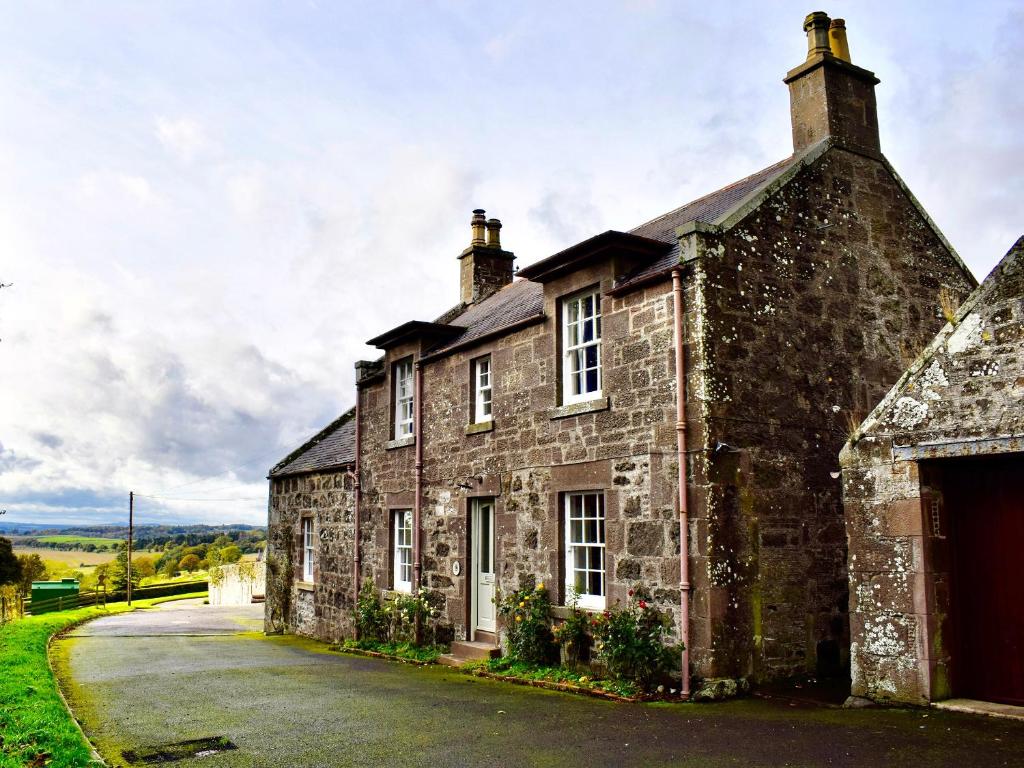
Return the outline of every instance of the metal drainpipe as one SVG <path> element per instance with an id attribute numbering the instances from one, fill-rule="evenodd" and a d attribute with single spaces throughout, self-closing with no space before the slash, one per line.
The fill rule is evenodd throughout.
<path id="1" fill-rule="evenodd" d="M 418 359 L 415 363 L 414 394 L 414 429 L 415 451 L 415 495 L 413 515 L 413 564 L 414 574 L 413 585 L 414 593 L 419 591 L 421 576 L 421 553 L 420 526 L 422 499 L 423 443 L 422 418 L 422 367 Z"/>
<path id="2" fill-rule="evenodd" d="M 361 484 L 360 479 L 361 455 L 361 438 L 360 407 L 361 391 L 357 386 L 357 396 L 355 408 L 355 454 L 353 480 L 354 495 L 353 534 L 353 541 L 354 555 L 353 566 L 354 606 L 357 604 L 360 591 L 361 558 L 360 539 Z M 358 628 L 355 632 L 358 636 Z"/>
<path id="3" fill-rule="evenodd" d="M 681 660 L 681 698 L 686 699 L 690 698 L 689 639 L 689 611 L 688 599 L 690 590 L 688 560 L 688 511 L 686 465 L 686 410 L 685 387 L 685 357 L 683 333 L 683 295 L 681 270 L 677 268 L 672 273 L 675 326 L 675 354 L 677 397 L 677 419 L 676 423 L 678 462 L 678 477 L 680 544 L 680 637 L 684 647 Z"/>

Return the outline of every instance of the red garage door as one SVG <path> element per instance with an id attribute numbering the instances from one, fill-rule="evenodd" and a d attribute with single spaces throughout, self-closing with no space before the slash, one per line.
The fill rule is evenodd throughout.
<path id="1" fill-rule="evenodd" d="M 953 639 L 952 660 L 954 696 L 1024 705 L 1024 529 L 1024 458 L 1018 454 L 1008 457 L 990 457 L 952 462 L 943 468 L 943 488 L 950 524 L 950 542 L 953 558 L 951 615 Z"/>

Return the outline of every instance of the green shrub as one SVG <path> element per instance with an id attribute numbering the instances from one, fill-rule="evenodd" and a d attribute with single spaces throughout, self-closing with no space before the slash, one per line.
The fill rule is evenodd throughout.
<path id="1" fill-rule="evenodd" d="M 589 633 L 590 621 L 589 615 L 578 607 L 578 595 L 571 593 L 568 608 L 568 614 L 564 622 L 555 627 L 553 631 L 554 641 L 564 649 L 566 663 L 575 670 L 581 662 L 589 661 L 591 648 L 593 640 Z"/>
<path id="2" fill-rule="evenodd" d="M 439 612 L 432 607 L 427 588 L 421 588 L 416 595 L 395 593 L 385 602 L 383 609 L 388 619 L 388 641 L 392 643 L 408 642 L 415 644 L 422 642 L 422 637 L 416 638 L 417 627 L 423 632 L 430 634 L 428 619 L 433 616 L 437 616 Z"/>
<path id="3" fill-rule="evenodd" d="M 383 642 L 387 641 L 389 632 L 389 618 L 378 596 L 372 579 L 367 579 L 361 587 L 354 612 L 357 636 L 361 639 Z"/>
<path id="4" fill-rule="evenodd" d="M 497 601 L 499 615 L 502 617 L 507 636 L 507 655 L 513 660 L 539 665 L 551 663 L 557 655 L 551 628 L 551 605 L 549 595 L 541 582 L 534 588 L 521 589 Z"/>
<path id="5" fill-rule="evenodd" d="M 609 674 L 618 679 L 634 681 L 647 691 L 654 683 L 666 675 L 678 664 L 683 645 L 666 646 L 664 640 L 671 628 L 671 617 L 656 610 L 650 605 L 646 596 L 630 589 L 630 600 L 626 607 L 614 607 L 595 617 L 591 623 L 598 658 L 607 668 Z"/>

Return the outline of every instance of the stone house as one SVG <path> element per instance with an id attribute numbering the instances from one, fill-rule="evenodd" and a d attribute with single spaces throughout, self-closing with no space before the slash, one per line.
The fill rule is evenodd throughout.
<path id="1" fill-rule="evenodd" d="M 947 305 L 950 320 L 864 422 L 841 453 L 849 558 L 853 695 L 876 699 L 923 703 L 955 697 L 1024 705 L 1024 582 L 1015 574 L 1024 545 L 1024 242 L 1022 237 L 982 284 L 958 309 Z"/>
<path id="2" fill-rule="evenodd" d="M 686 641 L 684 690 L 690 676 L 764 679 L 816 671 L 841 673 L 848 644 L 847 557 L 837 454 L 848 435 L 847 424 L 878 401 L 942 324 L 939 294 L 965 298 L 976 281 L 881 153 L 872 73 L 850 63 L 843 22 L 817 12 L 807 17 L 808 58 L 787 74 L 794 146 L 791 157 L 628 231 L 606 231 L 513 273 L 514 255 L 501 246 L 500 222 L 474 211 L 471 244 L 458 256 L 461 281 L 459 303 L 434 321 L 409 321 L 370 340 L 383 357 L 356 365 L 356 407 L 270 473 L 270 553 L 285 581 L 268 592 L 268 617 L 293 629 L 333 640 L 351 632 L 351 603 L 362 579 L 386 590 L 429 589 L 461 653 L 494 645 L 500 632 L 490 596 L 543 580 L 560 606 L 578 592 L 580 605 L 595 610 L 626 600 L 629 588 L 642 584 Z"/>

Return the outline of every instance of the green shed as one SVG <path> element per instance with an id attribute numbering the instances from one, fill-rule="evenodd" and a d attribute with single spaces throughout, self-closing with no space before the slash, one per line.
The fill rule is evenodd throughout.
<path id="1" fill-rule="evenodd" d="M 75 578 L 65 578 L 59 581 L 38 581 L 32 583 L 30 609 L 33 615 L 77 606 L 80 584 Z"/>

